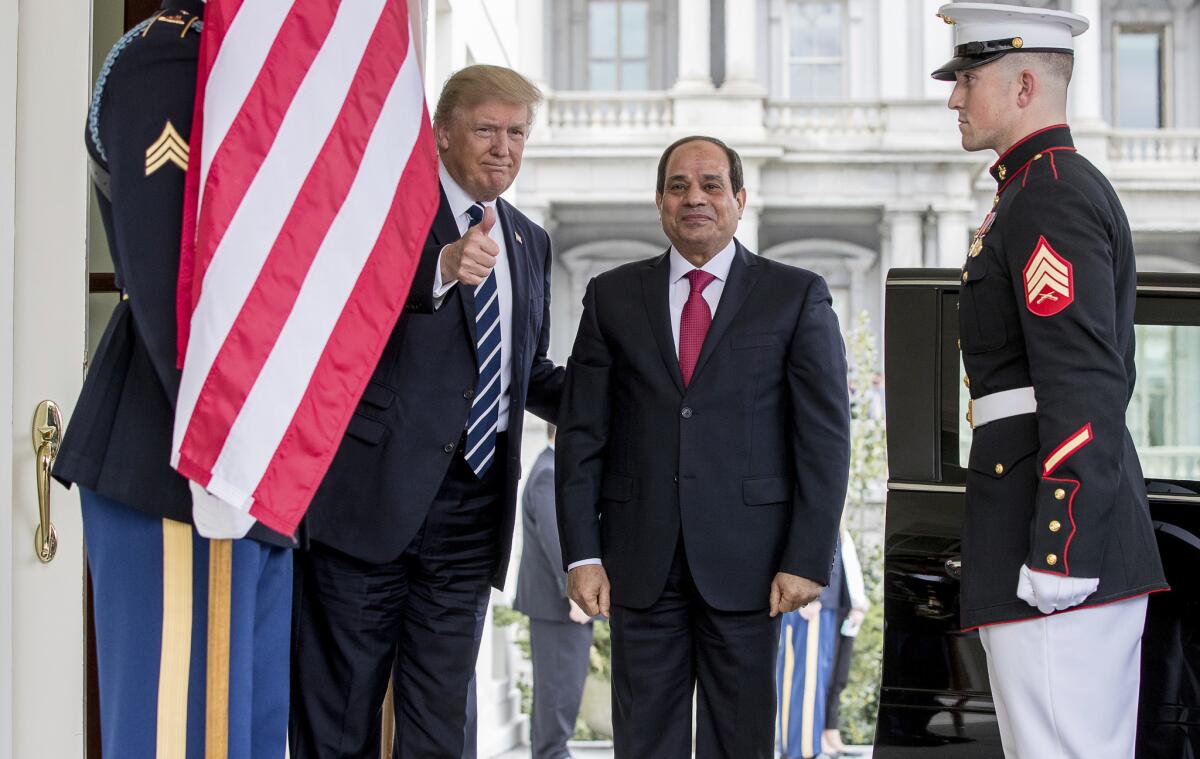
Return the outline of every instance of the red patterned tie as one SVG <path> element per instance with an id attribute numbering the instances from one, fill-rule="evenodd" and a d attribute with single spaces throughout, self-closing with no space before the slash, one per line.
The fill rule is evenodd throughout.
<path id="1" fill-rule="evenodd" d="M 682 376 L 685 387 L 689 384 L 711 322 L 711 311 L 703 296 L 703 290 L 716 278 L 713 274 L 697 269 L 686 274 L 691 286 L 690 293 L 681 313 L 679 337 L 679 359 Z"/>

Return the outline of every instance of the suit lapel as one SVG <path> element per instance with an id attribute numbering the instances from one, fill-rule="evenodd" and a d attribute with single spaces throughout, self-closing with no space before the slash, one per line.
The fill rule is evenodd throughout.
<path id="1" fill-rule="evenodd" d="M 643 298 L 652 332 L 657 343 L 666 368 L 681 394 L 685 391 L 674 342 L 669 305 L 670 269 L 669 250 L 642 272 Z"/>
<path id="2" fill-rule="evenodd" d="M 511 285 L 511 328 L 510 332 L 513 373 L 512 379 L 517 391 L 524 391 L 524 372 L 519 367 L 524 367 L 524 352 L 529 313 L 529 289 L 530 267 L 524 240 L 529 237 L 529 232 L 515 229 L 518 221 L 512 208 L 501 198 L 495 203 L 504 238 Z"/>
<path id="3" fill-rule="evenodd" d="M 691 381 L 695 382 L 744 303 L 755 284 L 759 275 L 759 267 L 757 261 L 740 243 L 736 243 L 736 252 L 714 317 L 702 347 Z"/>

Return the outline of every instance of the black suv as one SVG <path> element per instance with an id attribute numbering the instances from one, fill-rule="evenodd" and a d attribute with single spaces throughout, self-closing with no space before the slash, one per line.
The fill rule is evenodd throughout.
<path id="1" fill-rule="evenodd" d="M 959 577 L 965 469 L 972 431 L 965 419 L 967 396 L 957 343 L 958 269 L 911 269 L 888 273 L 885 332 L 889 476 L 886 511 L 885 564 L 885 632 L 881 697 L 874 751 L 875 759 L 1004 759 L 989 689 L 985 656 L 976 632 L 963 633 L 959 621 Z M 1137 309 L 1137 383 L 1126 421 L 1138 446 L 1158 542 L 1171 592 L 1151 595 L 1143 646 L 1142 692 L 1127 694 L 1130 709 L 1139 708 L 1138 759 L 1185 759 L 1200 756 L 1200 274 L 1139 274 Z"/>

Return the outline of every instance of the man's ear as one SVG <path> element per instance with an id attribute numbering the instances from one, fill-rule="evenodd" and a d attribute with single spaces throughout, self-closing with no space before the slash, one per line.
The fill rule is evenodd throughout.
<path id="1" fill-rule="evenodd" d="M 663 193 L 659 192 L 656 192 L 656 201 L 655 199 L 656 206 L 661 214 L 662 209 L 663 205 Z"/>
<path id="2" fill-rule="evenodd" d="M 438 150 L 440 152 L 446 151 L 449 147 L 450 140 L 448 134 L 449 128 L 441 122 L 434 122 L 433 126 Z"/>
<path id="3" fill-rule="evenodd" d="M 745 187 L 743 187 L 734 195 L 739 209 L 739 219 L 740 217 L 740 213 L 744 210 L 747 198 L 747 192 Z"/>
<path id="4" fill-rule="evenodd" d="M 1029 106 L 1037 95 L 1040 89 L 1040 83 L 1035 72 L 1031 69 L 1026 68 L 1020 71 L 1017 77 L 1018 92 L 1017 93 L 1017 103 L 1020 108 L 1025 108 Z"/>

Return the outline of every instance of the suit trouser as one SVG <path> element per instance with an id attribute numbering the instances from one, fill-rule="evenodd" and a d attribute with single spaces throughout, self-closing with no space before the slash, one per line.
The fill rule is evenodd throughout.
<path id="1" fill-rule="evenodd" d="M 503 464 L 491 467 L 481 482 L 460 457 L 456 456 L 420 530 L 399 558 L 386 564 L 370 564 L 317 543 L 296 555 L 297 573 L 291 734 L 293 759 L 378 758 L 382 708 L 389 675 L 393 674 L 397 755 L 406 759 L 459 759 L 463 754 L 469 684 L 474 673 L 496 558 L 502 512 Z M 495 459 L 504 462 L 501 449 Z"/>
<path id="2" fill-rule="evenodd" d="M 706 603 L 694 584 L 680 539 L 664 591 L 649 608 L 635 609 L 614 605 L 611 611 L 615 759 L 689 759 L 691 755 L 692 694 L 697 689 L 696 759 L 770 759 L 773 755 L 775 704 L 775 657 L 780 631 L 779 618 L 772 619 L 767 608 L 749 612 L 719 611 Z"/>
<path id="3" fill-rule="evenodd" d="M 573 733 L 589 668 L 593 626 L 591 622 L 582 625 L 571 621 L 562 622 L 530 618 L 530 640 L 533 674 L 533 695 L 531 725 L 531 759 L 563 759 L 570 756 L 566 744 Z"/>
<path id="4" fill-rule="evenodd" d="M 281 759 L 285 752 L 288 706 L 288 648 L 292 571 L 290 550 L 249 540 L 207 540 L 186 523 L 157 518 L 87 490 L 82 490 L 83 520 L 92 582 L 100 693 L 102 755 L 129 759 L 198 759 L 212 755 L 236 759 Z"/>
<path id="5" fill-rule="evenodd" d="M 1140 596 L 1129 600 L 1012 623 L 982 627 L 979 632 L 987 657 L 989 677 L 1006 759 L 1130 759 L 1134 756 L 1140 676 L 1141 642 L 1146 615 L 1147 596 Z"/>

